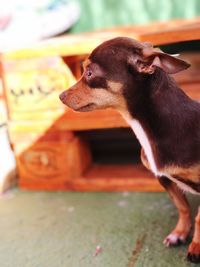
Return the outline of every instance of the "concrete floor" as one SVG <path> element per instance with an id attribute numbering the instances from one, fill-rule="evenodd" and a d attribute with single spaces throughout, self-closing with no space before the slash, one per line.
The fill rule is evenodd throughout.
<path id="1" fill-rule="evenodd" d="M 185 256 L 187 245 L 174 248 L 166 248 L 162 243 L 163 238 L 166 236 L 175 224 L 177 216 L 176 211 L 165 193 L 75 193 L 59 192 L 55 193 L 41 192 L 27 192 L 14 190 L 0 198 L 0 266 L 3 267 L 172 267 L 197 266 L 186 261 Z M 190 197 L 190 202 L 193 202 L 193 210 L 197 207 L 199 200 L 197 197 Z"/>

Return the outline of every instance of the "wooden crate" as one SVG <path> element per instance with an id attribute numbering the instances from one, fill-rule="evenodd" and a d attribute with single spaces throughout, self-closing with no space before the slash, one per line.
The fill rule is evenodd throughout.
<path id="1" fill-rule="evenodd" d="M 70 181 L 79 176 L 82 175 L 91 163 L 91 158 L 90 151 L 86 143 L 82 140 L 74 135 L 74 133 L 69 131 L 61 131 L 55 126 L 51 127 L 48 122 L 44 121 L 31 122 L 33 123 L 21 122 L 9 122 L 9 133 L 10 141 L 14 151 L 17 163 L 18 172 L 20 177 L 19 184 L 23 187 L 39 189 L 64 189 L 68 183 L 70 186 Z"/>
<path id="2" fill-rule="evenodd" d="M 31 123 L 13 122 L 9 124 L 10 141 L 14 151 L 17 162 L 17 167 L 19 175 L 19 185 L 23 188 L 35 190 L 68 190 L 91 191 L 120 191 L 124 190 L 135 191 L 160 191 L 161 189 L 156 179 L 140 164 L 127 164 L 123 165 L 115 164 L 100 164 L 93 161 L 89 144 L 79 137 L 73 132 L 59 129 L 59 124 L 52 127 L 44 121 L 40 121 Z"/>
<path id="3" fill-rule="evenodd" d="M 112 109 L 87 113 L 77 113 L 63 106 L 58 99 L 59 93 L 70 86 L 81 74 L 81 63 L 91 50 L 103 41 L 118 36 L 126 36 L 135 38 L 142 41 L 151 41 L 155 45 L 166 44 L 188 40 L 195 40 L 200 39 L 200 19 L 194 19 L 189 22 L 185 21 L 174 21 L 167 23 L 154 23 L 150 25 L 112 29 L 93 33 L 87 33 L 75 36 L 73 35 L 54 39 L 40 43 L 35 46 L 12 52 L 5 53 L 2 60 L 4 68 L 3 82 L 7 100 L 7 106 L 9 114 L 9 136 L 16 157 L 19 176 L 19 183 L 22 188 L 33 189 L 58 190 L 101 191 L 120 191 L 124 190 L 135 191 L 162 191 L 161 187 L 151 173 L 146 170 L 139 164 L 128 164 L 124 165 L 114 164 L 109 165 L 96 163 L 91 152 L 91 147 L 81 136 L 77 135 L 77 131 L 85 131 L 91 129 L 109 129 L 128 126 L 121 116 Z M 175 76 L 178 83 L 190 96 L 196 99 L 200 99 L 200 54 L 184 54 L 183 58 L 192 62 L 192 68 Z"/>

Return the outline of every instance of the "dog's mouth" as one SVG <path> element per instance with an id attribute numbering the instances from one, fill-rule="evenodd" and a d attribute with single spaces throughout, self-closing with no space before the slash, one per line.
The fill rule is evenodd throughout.
<path id="1" fill-rule="evenodd" d="M 75 109 L 75 111 L 81 112 L 85 112 L 90 111 L 94 109 L 96 105 L 93 103 L 88 104 L 86 105 Z"/>

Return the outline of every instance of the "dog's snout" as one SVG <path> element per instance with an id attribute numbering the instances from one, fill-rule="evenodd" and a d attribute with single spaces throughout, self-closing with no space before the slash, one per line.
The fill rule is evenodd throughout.
<path id="1" fill-rule="evenodd" d="M 62 92 L 59 96 L 60 99 L 63 103 L 65 99 L 66 99 L 67 93 L 67 92 L 66 91 Z"/>

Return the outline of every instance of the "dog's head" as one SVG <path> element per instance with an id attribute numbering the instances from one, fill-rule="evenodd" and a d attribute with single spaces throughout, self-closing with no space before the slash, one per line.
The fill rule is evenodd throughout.
<path id="1" fill-rule="evenodd" d="M 149 43 L 144 42 L 144 43 L 125 37 L 118 37 L 105 42 L 100 45 L 95 49 L 93 51 L 83 64 L 83 75 L 77 83 L 69 89 L 60 94 L 61 101 L 69 107 L 76 111 L 91 111 L 97 109 L 112 107 L 120 111 L 121 110 L 126 109 L 126 102 L 125 91 L 128 88 L 133 91 L 139 90 L 138 85 L 142 80 L 147 78 L 155 73 L 156 69 L 159 68 L 169 74 L 174 74 L 189 67 L 190 65 L 184 61 L 179 59 L 175 56 L 170 55 L 163 52 L 159 49 L 154 47 Z"/>

